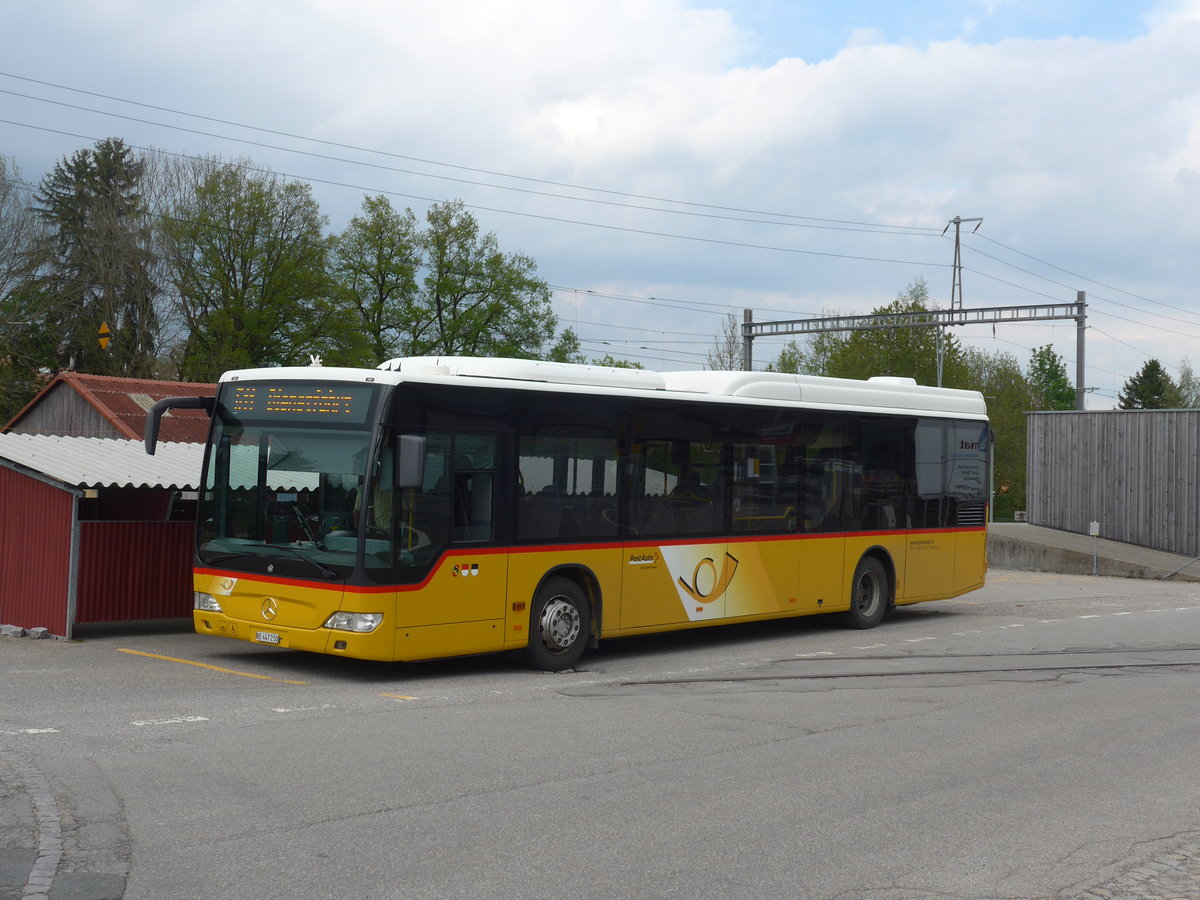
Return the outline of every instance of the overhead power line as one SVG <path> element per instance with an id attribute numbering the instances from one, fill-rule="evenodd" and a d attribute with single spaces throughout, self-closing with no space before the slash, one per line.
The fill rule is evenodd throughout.
<path id="1" fill-rule="evenodd" d="M 2 71 L 0 77 L 115 103 L 326 147 L 529 184 L 554 187 L 596 196 L 579 196 L 415 170 L 206 131 L 4 89 L 0 93 L 32 101 L 158 127 L 334 162 L 407 175 L 576 202 L 755 225 L 797 227 L 886 235 L 937 236 L 937 229 L 810 216 L 699 202 L 589 186 L 449 162 L 329 140 L 163 106 Z M 475 204 L 464 204 L 470 209 L 619 232 L 743 248 L 849 260 L 947 269 L 943 263 L 804 249 L 750 241 L 738 241 L 596 222 Z M 981 234 L 976 236 L 1003 249 L 1063 273 L 1150 304 L 1193 316 L 1187 309 L 1140 295 L 1057 265 Z M 442 202 L 436 198 L 397 191 L 377 189 L 336 180 L 281 173 L 271 173 L 303 181 L 431 203 Z M 1068 291 L 1074 287 L 974 247 L 969 250 L 1025 275 Z M 976 269 L 966 269 L 982 278 L 1058 302 L 1058 297 Z M 1164 327 L 1094 309 L 1094 313 L 1172 334 L 1197 337 L 1175 328 Z M 23 122 L 0 120 L 10 125 L 94 141 L 94 137 Z M 706 304 L 662 298 L 620 298 L 648 304 L 679 303 L 694 308 Z M 1091 300 L 1137 311 L 1138 307 L 1092 293 Z M 185 154 L 134 146 L 140 150 L 185 158 L 196 158 Z M 1187 325 L 1197 324 L 1184 318 L 1153 313 L 1157 317 Z M 728 304 L 710 304 L 726 313 L 734 309 Z M 679 208 L 647 206 L 629 200 L 668 205 Z"/>
<path id="2" fill-rule="evenodd" d="M 365 167 L 382 171 L 467 185 L 577 202 L 674 215 L 772 226 L 893 235 L 917 232 L 907 226 L 834 224 L 812 221 L 783 221 L 681 209 L 669 209 L 613 200 L 577 196 L 508 185 L 498 184 L 353 159 L 225 135 L 57 101 L 0 88 L 0 94 L 19 97 L 62 107 L 204 137 L 211 138 L 333 162 Z M 772 213 L 761 213 L 757 215 L 780 215 Z M 678 203 L 686 201 L 655 201 Z"/>
<path id="3" fill-rule="evenodd" d="M 1189 314 L 1194 314 L 1194 311 L 1150 298 L 1106 283 L 1047 261 L 1002 243 L 985 235 L 978 235 L 980 239 L 988 241 L 1007 250 L 1064 273 L 1100 286 L 1106 289 L 1116 291 L 1130 297 L 1152 304 L 1169 308 Z M 1096 296 L 1090 292 L 1088 296 Z"/>
<path id="4" fill-rule="evenodd" d="M 712 204 L 587 186 L 489 169 L 479 168 L 307 136 L 166 107 L 0 71 L 0 76 L 106 100 L 270 135 L 309 142 L 314 144 L 479 174 L 612 196 L 746 215 L 768 216 L 792 222 L 768 222 L 762 224 L 784 224 L 811 223 L 807 227 L 830 227 L 837 230 L 879 229 L 886 234 L 936 234 L 936 229 L 922 226 L 908 226 L 835 219 Z M 390 167 L 281 147 L 171 125 L 1 89 L 0 92 L 33 100 L 192 133 L 360 165 L 386 169 Z M 393 169 L 398 172 L 455 181 L 461 180 L 432 174 Z M 515 188 L 478 182 L 464 182 L 511 190 Z M 586 198 L 568 196 L 564 199 L 590 201 Z M 669 210 L 657 210 L 663 212 L 681 212 Z"/>
<path id="5" fill-rule="evenodd" d="M 948 267 L 945 263 L 867 256 L 771 245 L 629 227 L 475 204 L 464 203 L 465 208 L 564 224 L 571 224 L 625 233 L 725 246 L 819 257 L 898 265 L 943 268 Z M 344 188 L 431 203 L 444 202 L 440 199 L 392 190 L 376 188 L 329 179 L 284 172 L 275 172 L 258 167 L 235 164 L 244 170 L 274 174 L 304 182 Z M 93 136 L 0 118 L 1 123 L 95 142 L 101 139 Z M 133 149 L 188 159 L 199 159 L 191 155 L 133 144 L 127 144 Z"/>
<path id="6" fill-rule="evenodd" d="M 1030 276 L 1062 288 L 1066 290 L 1076 290 L 1072 286 L 1002 259 L 992 254 L 987 253 L 977 248 L 970 248 L 971 252 L 994 261 Z M 1046 263 L 1052 267 L 1078 278 L 1097 284 L 1152 304 L 1176 310 L 1195 317 L 1197 313 L 1187 309 L 1158 301 L 1112 287 L 1095 280 Z M 978 270 L 967 268 L 966 270 L 985 278 L 991 279 L 1025 291 L 1054 299 L 1051 295 L 1035 291 Z M 1104 296 L 1089 292 L 1089 297 L 1094 300 L 1098 300 L 1128 309 L 1135 310 L 1139 308 Z M 1197 322 L 1166 315 L 1161 313 L 1156 313 L 1159 317 L 1196 326 Z M 1041 262 L 1035 258 L 1014 249 L 1013 252 Z"/>

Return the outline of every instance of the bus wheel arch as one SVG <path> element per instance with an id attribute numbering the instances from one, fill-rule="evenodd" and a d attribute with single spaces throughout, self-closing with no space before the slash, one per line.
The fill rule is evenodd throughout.
<path id="1" fill-rule="evenodd" d="M 529 666 L 547 671 L 559 671 L 575 666 L 587 646 L 594 645 L 594 637 L 598 632 L 599 611 L 598 592 L 590 572 L 576 567 L 561 567 L 546 574 L 534 592 L 530 610 L 529 642 L 523 654 L 524 660 Z"/>
<path id="2" fill-rule="evenodd" d="M 861 629 L 876 627 L 894 607 L 896 579 L 891 557 L 881 548 L 876 547 L 865 552 L 857 564 L 850 586 L 849 607 L 841 616 L 841 623 L 847 627 Z"/>

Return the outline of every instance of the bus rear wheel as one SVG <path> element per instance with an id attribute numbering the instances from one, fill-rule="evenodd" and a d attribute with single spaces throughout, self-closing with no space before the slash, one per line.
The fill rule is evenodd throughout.
<path id="1" fill-rule="evenodd" d="M 888 609 L 890 597 L 888 578 L 883 566 L 874 556 L 864 556 L 856 568 L 850 591 L 850 607 L 841 617 L 842 624 L 851 628 L 863 629 L 875 627 L 881 622 Z"/>
<path id="2" fill-rule="evenodd" d="M 524 654 L 524 660 L 531 667 L 547 671 L 560 671 L 574 666 L 581 657 L 590 636 L 590 606 L 583 590 L 574 582 L 565 578 L 550 578 L 540 587 L 533 601 L 530 620 L 529 643 Z"/>

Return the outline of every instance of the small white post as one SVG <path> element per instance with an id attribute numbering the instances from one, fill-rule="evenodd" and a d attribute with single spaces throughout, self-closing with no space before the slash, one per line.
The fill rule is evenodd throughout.
<path id="1" fill-rule="evenodd" d="M 1093 576 L 1098 576 L 1098 546 L 1100 531 L 1100 523 L 1097 521 L 1091 521 L 1089 524 L 1089 534 L 1094 537 L 1093 572 Z"/>

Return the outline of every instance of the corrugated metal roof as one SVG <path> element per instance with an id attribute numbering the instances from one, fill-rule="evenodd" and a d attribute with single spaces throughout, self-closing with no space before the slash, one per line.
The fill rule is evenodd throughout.
<path id="1" fill-rule="evenodd" d="M 159 442 L 155 456 L 148 456 L 141 441 L 48 435 L 0 434 L 0 457 L 31 469 L 69 486 L 80 488 L 103 487 L 154 487 L 193 490 L 198 489 L 203 457 L 204 444 Z"/>

